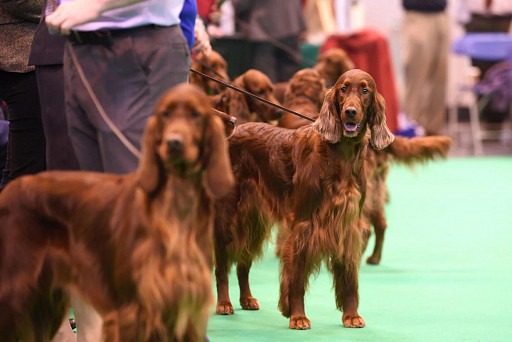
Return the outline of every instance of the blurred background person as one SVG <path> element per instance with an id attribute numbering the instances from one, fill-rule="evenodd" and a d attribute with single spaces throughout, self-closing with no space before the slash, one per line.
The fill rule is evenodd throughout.
<path id="1" fill-rule="evenodd" d="M 79 166 L 68 133 L 65 109 L 64 92 L 63 59 L 64 46 L 66 42 L 65 38 L 61 36 L 50 34 L 45 22 L 45 11 L 43 11 L 41 19 L 33 40 L 29 60 L 29 64 L 35 66 L 35 70 L 41 107 L 41 116 L 46 142 L 46 164 L 48 170 L 78 170 Z M 51 0 L 44 1 L 46 7 Z"/>
<path id="2" fill-rule="evenodd" d="M 303 16 L 301 0 L 282 0 L 278 1 L 266 0 L 253 1 L 249 0 L 231 0 L 235 13 L 235 24 L 243 37 L 249 40 L 251 44 L 252 67 L 263 72 L 275 83 L 288 81 L 301 66 L 301 56 L 299 44 L 303 33 L 306 28 Z"/>
<path id="3" fill-rule="evenodd" d="M 45 156 L 45 138 L 42 125 L 39 98 L 34 67 L 28 65 L 28 61 L 31 44 L 38 25 L 43 7 L 43 0 L 20 0 L 16 1 L 0 0 L 0 96 L 6 103 L 9 123 L 8 144 L 6 163 L 0 184 L 0 191 L 13 179 L 22 175 L 36 173 L 46 169 Z"/>
<path id="4" fill-rule="evenodd" d="M 402 0 L 402 5 L 405 11 L 403 25 L 403 51 L 404 85 L 403 108 L 408 117 L 423 127 L 426 135 L 442 135 L 446 120 L 446 102 L 448 58 L 450 45 L 449 19 L 446 12 L 447 0 Z"/>

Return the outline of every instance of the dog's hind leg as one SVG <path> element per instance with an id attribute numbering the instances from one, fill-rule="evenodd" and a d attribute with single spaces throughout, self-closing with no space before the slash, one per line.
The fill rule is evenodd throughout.
<path id="1" fill-rule="evenodd" d="M 371 214 L 370 219 L 374 228 L 375 234 L 375 242 L 374 249 L 372 255 L 367 258 L 366 262 L 369 264 L 375 264 L 373 265 L 379 264 L 382 256 L 382 252 L 385 232 L 387 225 L 386 220 L 384 216 L 384 209 L 378 210 Z"/>
<path id="2" fill-rule="evenodd" d="M 234 313 L 234 311 L 229 295 L 229 281 L 228 279 L 229 269 L 227 253 L 225 249 L 225 246 L 221 246 L 217 241 L 215 247 L 215 270 L 217 293 L 217 298 L 216 313 L 220 315 L 230 315 Z"/>
<path id="3" fill-rule="evenodd" d="M 243 260 L 240 260 L 237 265 L 237 273 L 240 291 L 240 304 L 243 310 L 259 310 L 259 304 L 256 298 L 253 297 L 250 289 L 249 280 L 249 273 L 252 263 L 251 257 L 248 253 L 244 253 Z"/>
<path id="4" fill-rule="evenodd" d="M 246 242 L 243 250 L 238 260 L 237 269 L 237 273 L 240 290 L 240 303 L 243 310 L 259 310 L 259 304 L 256 298 L 252 296 L 249 283 L 249 274 L 253 261 L 263 254 L 263 247 L 270 234 L 272 224 L 266 215 L 262 213 L 258 207 L 250 207 L 247 215 L 244 215 L 245 219 L 241 230 L 245 232 Z"/>

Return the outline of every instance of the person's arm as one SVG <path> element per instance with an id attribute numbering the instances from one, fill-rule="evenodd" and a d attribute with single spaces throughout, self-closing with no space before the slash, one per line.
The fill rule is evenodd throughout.
<path id="1" fill-rule="evenodd" d="M 104 12 L 108 10 L 126 6 L 148 0 L 76 0 L 71 2 L 67 2 L 58 6 L 54 13 L 51 14 L 46 17 L 46 23 L 51 31 L 61 35 L 69 35 L 71 28 L 75 26 L 87 23 L 96 19 Z"/>
<path id="2" fill-rule="evenodd" d="M 0 0 L 0 3 L 5 10 L 10 14 L 15 17 L 21 20 L 33 22 L 38 23 L 41 17 L 41 14 L 44 3 L 44 0 Z"/>
<path id="3" fill-rule="evenodd" d="M 195 44 L 193 48 L 193 52 L 203 52 L 208 57 L 212 49 L 209 36 L 206 30 L 204 23 L 200 17 L 197 17 L 196 20 L 194 29 L 195 39 Z"/>

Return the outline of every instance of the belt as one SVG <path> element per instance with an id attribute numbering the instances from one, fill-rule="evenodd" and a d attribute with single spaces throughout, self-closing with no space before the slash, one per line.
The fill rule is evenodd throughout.
<path id="1" fill-rule="evenodd" d="M 151 28 L 164 28 L 170 26 L 161 26 L 153 24 L 148 25 L 135 27 L 134 28 L 118 29 L 109 30 L 89 31 L 71 31 L 68 40 L 74 45 L 82 45 L 89 44 L 110 46 L 113 42 L 113 37 L 117 34 L 126 33 L 137 30 Z M 173 25 L 169 27 L 177 26 L 178 25 Z"/>
<path id="2" fill-rule="evenodd" d="M 68 40 L 74 45 L 82 45 L 89 44 L 110 46 L 113 42 L 112 35 L 111 31 L 71 31 Z"/>

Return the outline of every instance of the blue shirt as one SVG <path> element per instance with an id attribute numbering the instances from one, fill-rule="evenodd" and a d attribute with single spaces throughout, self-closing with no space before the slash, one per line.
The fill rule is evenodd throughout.
<path id="1" fill-rule="evenodd" d="M 190 50 L 192 50 L 195 43 L 195 34 L 194 32 L 195 22 L 197 15 L 198 10 L 196 0 L 185 0 L 184 5 L 179 17 L 180 19 L 180 23 L 182 31 L 187 41 Z"/>
<path id="2" fill-rule="evenodd" d="M 149 0 L 104 12 L 99 18 L 89 23 L 77 26 L 72 29 L 82 31 L 90 31 L 116 29 L 130 28 L 152 24 L 163 26 L 172 26 L 180 23 L 179 16 L 185 0 Z M 75 0 L 61 0 L 61 3 L 70 2 Z"/>

